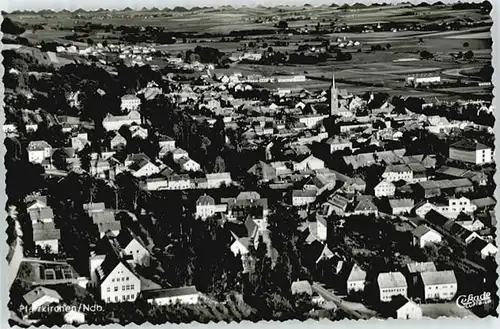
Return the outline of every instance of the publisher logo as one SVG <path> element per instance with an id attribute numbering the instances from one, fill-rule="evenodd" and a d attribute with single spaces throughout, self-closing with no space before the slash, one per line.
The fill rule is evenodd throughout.
<path id="1" fill-rule="evenodd" d="M 471 294 L 467 295 L 459 295 L 456 301 L 457 305 L 462 308 L 471 308 L 480 305 L 488 304 L 492 302 L 491 296 L 491 292 L 484 292 L 480 295 L 475 295 Z"/>

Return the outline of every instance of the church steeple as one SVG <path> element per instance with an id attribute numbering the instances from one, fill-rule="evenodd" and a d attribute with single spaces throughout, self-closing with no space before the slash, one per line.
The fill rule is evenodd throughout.
<path id="1" fill-rule="evenodd" d="M 330 115 L 334 115 L 337 114 L 338 110 L 338 94 L 335 83 L 335 79 L 334 72 L 332 72 L 332 83 L 330 89 L 331 98 L 330 111 Z"/>

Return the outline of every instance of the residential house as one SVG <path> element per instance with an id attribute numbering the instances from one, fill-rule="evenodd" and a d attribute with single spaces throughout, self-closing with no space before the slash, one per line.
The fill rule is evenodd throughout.
<path id="1" fill-rule="evenodd" d="M 396 189 L 395 185 L 390 181 L 384 179 L 374 187 L 374 193 L 376 197 L 383 197 L 385 196 L 390 197 L 394 196 Z"/>
<path id="2" fill-rule="evenodd" d="M 132 110 L 126 115 L 115 116 L 109 113 L 107 115 L 103 120 L 102 124 L 106 131 L 117 131 L 124 125 L 130 125 L 135 124 L 139 125 L 141 122 L 141 116 L 139 112 Z"/>
<path id="3" fill-rule="evenodd" d="M 251 245 L 253 245 L 253 240 L 249 237 L 244 237 L 240 238 L 235 235 L 235 234 L 231 232 L 235 241 L 231 244 L 230 249 L 236 257 L 238 255 L 243 258 L 243 257 L 249 253 L 250 244 Z"/>
<path id="4" fill-rule="evenodd" d="M 421 289 L 422 295 L 425 300 L 452 300 L 457 292 L 457 280 L 455 274 L 453 270 L 448 270 L 446 271 L 436 271 L 424 272 L 420 273 L 421 279 Z"/>
<path id="5" fill-rule="evenodd" d="M 131 170 L 134 177 L 148 177 L 152 175 L 156 174 L 160 171 L 159 167 L 150 161 L 143 159 L 136 162 L 129 166 L 130 171 Z"/>
<path id="6" fill-rule="evenodd" d="M 168 179 L 168 189 L 171 190 L 184 190 L 191 189 L 194 187 L 194 183 L 191 179 L 187 174 L 177 174 L 175 175 L 171 175 Z"/>
<path id="7" fill-rule="evenodd" d="M 141 102 L 140 98 L 139 98 L 134 95 L 125 95 L 121 97 L 121 104 L 120 106 L 122 111 L 123 111 L 130 110 L 128 111 L 136 110 L 140 107 L 141 103 Z"/>
<path id="8" fill-rule="evenodd" d="M 159 148 L 166 151 L 172 151 L 176 148 L 176 144 L 175 140 L 171 137 L 163 135 L 160 135 L 158 138 Z"/>
<path id="9" fill-rule="evenodd" d="M 39 208 L 32 208 L 28 210 L 32 224 L 34 224 L 40 222 L 44 223 L 53 222 L 54 216 L 53 211 L 51 207 L 41 207 Z"/>
<path id="10" fill-rule="evenodd" d="M 196 217 L 199 218 L 205 219 L 212 216 L 216 213 L 221 213 L 227 211 L 227 204 L 216 204 L 214 199 L 210 195 L 205 194 L 200 196 L 196 202 Z"/>
<path id="11" fill-rule="evenodd" d="M 416 287 L 418 282 L 420 279 L 420 273 L 427 272 L 433 272 L 437 271 L 436 267 L 434 263 L 435 262 L 413 262 L 407 264 L 405 270 L 405 274 L 407 277 L 407 282 L 409 282 L 411 287 Z"/>
<path id="12" fill-rule="evenodd" d="M 92 213 L 97 212 L 104 212 L 105 208 L 105 206 L 104 202 L 93 202 L 91 203 L 87 203 L 83 204 L 83 210 L 89 214 L 89 216 L 92 216 Z"/>
<path id="13" fill-rule="evenodd" d="M 188 152 L 180 148 L 177 148 L 172 151 L 172 157 L 174 161 L 176 161 L 182 158 L 189 158 L 189 156 Z"/>
<path id="14" fill-rule="evenodd" d="M 415 214 L 420 217 L 423 218 L 425 218 L 426 214 L 432 210 L 438 211 L 436 205 L 433 204 L 426 200 L 423 201 L 415 205 L 414 210 Z"/>
<path id="15" fill-rule="evenodd" d="M 29 162 L 33 163 L 42 164 L 42 163 L 45 159 L 49 159 L 52 155 L 52 146 L 48 143 L 47 142 L 42 140 L 37 140 L 39 141 L 31 141 L 28 145 L 27 149 L 28 153 L 28 158 Z"/>
<path id="16" fill-rule="evenodd" d="M 482 259 L 486 259 L 488 257 L 493 257 L 497 254 L 498 248 L 494 245 L 484 240 L 479 237 L 476 237 L 469 242 L 467 246 L 468 250 L 469 250 L 474 253 L 481 257 Z"/>
<path id="17" fill-rule="evenodd" d="M 33 224 L 33 239 L 35 246 L 39 247 L 43 250 L 49 248 L 51 253 L 58 254 L 59 248 L 60 230 L 56 228 L 53 222 L 38 222 Z"/>
<path id="18" fill-rule="evenodd" d="M 468 140 L 464 139 L 453 144 L 449 147 L 449 159 L 481 165 L 490 163 L 494 161 L 493 152 L 492 148 L 480 143 L 476 141 Z"/>
<path id="19" fill-rule="evenodd" d="M 308 245 L 316 241 L 318 242 L 322 242 L 326 241 L 327 237 L 327 222 L 324 216 L 322 216 L 318 214 L 316 214 L 316 221 L 308 221 L 307 224 L 307 229 L 309 233 L 305 241 Z"/>
<path id="20" fill-rule="evenodd" d="M 29 213 L 31 210 L 35 210 L 48 207 L 47 206 L 47 196 L 43 196 L 39 195 L 41 196 L 30 197 L 32 196 L 26 198 L 25 200 L 26 204 L 26 209 Z"/>
<path id="21" fill-rule="evenodd" d="M 309 179 L 304 185 L 304 190 L 314 190 L 316 193 L 316 195 L 320 195 L 324 192 L 328 190 L 332 190 L 335 187 L 336 183 L 336 176 L 335 174 L 329 175 L 317 174 Z"/>
<path id="22" fill-rule="evenodd" d="M 275 180 L 277 176 L 276 169 L 274 168 L 270 165 L 262 161 L 260 161 L 253 166 L 246 172 L 258 178 L 263 181 L 270 181 Z"/>
<path id="23" fill-rule="evenodd" d="M 187 171 L 200 171 L 201 169 L 201 165 L 195 161 L 187 157 L 184 157 L 177 160 L 176 161 L 179 165 L 182 170 Z"/>
<path id="24" fill-rule="evenodd" d="M 148 129 L 135 124 L 134 124 L 129 127 L 129 131 L 131 132 L 131 137 L 134 138 L 138 138 L 143 139 L 143 140 L 148 138 Z"/>
<path id="25" fill-rule="evenodd" d="M 421 319 L 423 315 L 421 307 L 417 304 L 403 295 L 399 294 L 392 297 L 392 299 L 388 307 L 389 311 L 388 316 L 397 319 Z"/>
<path id="26" fill-rule="evenodd" d="M 71 137 L 71 147 L 77 152 L 78 152 L 84 149 L 89 143 L 88 137 L 87 133 L 78 133 L 77 136 L 75 136 Z"/>
<path id="27" fill-rule="evenodd" d="M 221 172 L 223 173 L 218 173 L 206 174 L 207 184 L 209 189 L 218 188 L 219 188 L 224 185 L 226 186 L 230 186 L 232 184 L 232 180 L 231 176 L 229 172 Z"/>
<path id="28" fill-rule="evenodd" d="M 401 180 L 403 180 L 409 182 L 413 182 L 413 170 L 407 165 L 388 165 L 381 177 L 390 182 L 395 182 Z"/>
<path id="29" fill-rule="evenodd" d="M 469 199 L 465 197 L 459 198 L 449 198 L 446 203 L 438 204 L 433 204 L 427 201 L 425 203 L 417 205 L 415 209 L 415 213 L 419 216 L 423 218 L 430 210 L 434 210 L 440 213 L 444 216 L 448 218 L 453 219 L 457 218 L 460 213 L 471 214 L 475 212 L 477 208 Z"/>
<path id="30" fill-rule="evenodd" d="M 307 205 L 313 203 L 316 199 L 316 191 L 314 190 L 306 189 L 304 190 L 293 190 L 292 193 L 292 205 L 295 206 L 302 206 Z"/>
<path id="31" fill-rule="evenodd" d="M 366 283 L 366 272 L 362 269 L 356 264 L 354 264 L 351 270 L 347 279 L 347 294 L 350 294 L 354 292 L 360 292 L 364 291 Z"/>
<path id="32" fill-rule="evenodd" d="M 401 272 L 387 272 L 385 273 L 380 273 L 377 278 L 377 282 L 379 290 L 381 302 L 390 302 L 393 296 L 402 295 L 407 298 L 407 288 L 408 288 L 406 280 L 404 276 Z"/>
<path id="33" fill-rule="evenodd" d="M 267 217 L 269 212 L 267 198 L 261 198 L 257 192 L 241 192 L 236 198 L 227 200 L 227 214 L 228 219 L 242 221 L 251 218 L 253 222 L 255 222 L 261 232 L 267 230 Z"/>
<path id="34" fill-rule="evenodd" d="M 426 244 L 433 243 L 441 243 L 442 239 L 442 238 L 441 234 L 425 225 L 420 225 L 411 232 L 413 236 L 413 245 L 422 248 L 424 248 Z"/>
<path id="35" fill-rule="evenodd" d="M 119 134 L 117 134 L 111 139 L 110 144 L 110 148 L 113 150 L 117 150 L 122 149 L 127 146 L 127 141 L 124 137 Z"/>
<path id="36" fill-rule="evenodd" d="M 201 298 L 201 294 L 197 291 L 195 286 L 186 286 L 188 287 L 183 287 L 163 289 L 147 290 L 143 291 L 141 296 L 150 304 L 161 306 L 165 305 L 184 304 L 197 304 Z"/>
<path id="37" fill-rule="evenodd" d="M 392 210 L 392 215 L 394 215 L 409 214 L 413 208 L 414 206 L 414 200 L 412 199 L 392 199 L 390 200 L 389 201 L 390 207 Z"/>
<path id="38" fill-rule="evenodd" d="M 292 171 L 288 168 L 286 163 L 282 161 L 278 161 L 274 162 L 271 162 L 270 165 L 274 168 L 276 172 L 276 176 L 284 176 L 292 174 Z"/>
<path id="39" fill-rule="evenodd" d="M 359 195 L 357 197 L 357 203 L 354 209 L 354 214 L 357 215 L 370 215 L 374 214 L 376 217 L 378 214 L 378 208 L 374 203 L 371 196 Z"/>
<path id="40" fill-rule="evenodd" d="M 322 204 L 321 213 L 325 216 L 329 216 L 333 213 L 334 213 L 339 216 L 343 216 L 345 214 L 347 207 L 351 201 L 351 200 L 342 195 L 338 194 L 329 197 L 327 202 L 326 202 Z"/>
<path id="41" fill-rule="evenodd" d="M 121 222 L 116 220 L 115 219 L 114 213 L 111 209 L 99 212 L 92 212 L 90 215 L 92 218 L 94 224 L 97 225 L 100 234 L 100 238 L 104 237 L 105 235 L 110 234 L 117 237 L 120 232 L 121 228 Z"/>
<path id="42" fill-rule="evenodd" d="M 301 160 L 293 163 L 293 170 L 296 171 L 302 171 L 325 169 L 324 161 L 315 157 L 316 156 L 310 155 L 308 156 L 304 156 L 306 157 Z"/>
<path id="43" fill-rule="evenodd" d="M 150 266 L 151 255 L 148 249 L 141 240 L 140 238 L 133 234 L 129 230 L 125 229 L 120 232 L 116 238 L 124 254 L 131 256 L 134 264 L 146 267 Z"/>
<path id="44" fill-rule="evenodd" d="M 28 307 L 29 312 L 36 312 L 42 305 L 59 304 L 62 300 L 62 298 L 58 292 L 52 289 L 47 288 L 42 286 L 38 286 L 30 291 L 23 295 L 23 299 L 22 302 L 24 306 Z"/>
<path id="45" fill-rule="evenodd" d="M 109 255 L 99 259 L 101 261 L 94 264 L 95 268 L 97 282 L 99 286 L 101 300 L 107 303 L 132 302 L 136 300 L 140 293 L 141 286 L 141 282 L 139 277 L 127 262 L 113 255 Z"/>
<path id="46" fill-rule="evenodd" d="M 331 153 L 338 151 L 342 151 L 346 149 L 352 150 L 352 143 L 348 138 L 339 136 L 334 136 L 336 137 L 329 138 L 326 142 L 327 145 L 329 145 L 330 153 Z"/>

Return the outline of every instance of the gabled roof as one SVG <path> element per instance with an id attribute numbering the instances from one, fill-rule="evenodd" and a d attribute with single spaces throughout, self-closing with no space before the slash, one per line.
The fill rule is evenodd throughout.
<path id="1" fill-rule="evenodd" d="M 356 264 L 354 264 L 348 277 L 347 281 L 358 281 L 365 280 L 366 278 L 366 272 L 362 269 Z"/>
<path id="2" fill-rule="evenodd" d="M 215 205 L 215 200 L 210 196 L 206 194 L 200 196 L 196 202 L 197 207 L 199 205 L 203 206 L 210 205 Z"/>
<path id="3" fill-rule="evenodd" d="M 261 198 L 260 194 L 254 191 L 246 191 L 244 192 L 240 192 L 236 198 L 236 200 L 254 200 L 261 199 Z"/>
<path id="4" fill-rule="evenodd" d="M 401 272 L 390 272 L 386 273 L 380 273 L 378 276 L 377 281 L 379 288 L 383 289 L 388 288 L 390 288 L 407 287 L 407 283 L 406 280 L 404 276 Z"/>
<path id="5" fill-rule="evenodd" d="M 44 207 L 42 208 L 29 209 L 30 220 L 35 221 L 47 219 L 53 219 L 54 217 L 53 211 L 51 207 Z"/>
<path id="6" fill-rule="evenodd" d="M 436 267 L 434 263 L 434 262 L 415 262 L 407 264 L 407 268 L 409 273 L 432 272 L 437 271 Z"/>
<path id="7" fill-rule="evenodd" d="M 61 300 L 62 298 L 57 291 L 41 286 L 39 286 L 22 296 L 27 305 L 31 305 L 36 301 L 45 296 L 47 296 Z"/>
<path id="8" fill-rule="evenodd" d="M 110 254 L 105 257 L 105 258 L 101 265 L 97 267 L 96 271 L 100 282 L 104 282 L 111 272 L 121 263 L 135 276 L 137 277 L 136 273 L 135 272 L 126 261 L 122 260 L 121 260 L 114 254 Z"/>
<path id="9" fill-rule="evenodd" d="M 83 204 L 83 207 L 84 211 L 96 211 L 103 210 L 105 209 L 105 205 L 104 202 L 99 202 L 95 203 L 87 203 Z"/>
<path id="10" fill-rule="evenodd" d="M 255 222 L 251 217 L 252 216 L 248 216 L 245 221 L 244 224 L 247 231 L 247 233 L 249 237 L 253 237 L 256 233 L 257 228 L 258 230 L 258 226 Z"/>
<path id="11" fill-rule="evenodd" d="M 315 190 L 311 190 L 305 189 L 307 190 L 293 190 L 292 193 L 292 197 L 298 197 L 311 198 L 315 198 L 316 196 L 316 192 Z"/>
<path id="12" fill-rule="evenodd" d="M 420 238 L 426 234 L 430 232 L 435 232 L 433 233 L 440 234 L 438 233 L 427 226 L 423 225 L 420 225 L 411 232 L 415 237 Z"/>
<path id="13" fill-rule="evenodd" d="M 452 270 L 448 270 L 450 271 L 441 271 L 427 272 L 423 272 L 420 274 L 424 285 L 431 285 L 452 284 L 456 284 L 457 282 L 454 271 Z"/>
<path id="14" fill-rule="evenodd" d="M 149 300 L 149 299 L 166 298 L 172 298 L 185 296 L 190 295 L 199 294 L 195 286 L 188 286 L 184 287 L 172 288 L 164 289 L 146 290 L 141 293 L 144 299 Z"/>
<path id="15" fill-rule="evenodd" d="M 462 140 L 457 142 L 451 145 L 450 147 L 462 150 L 469 151 L 473 151 L 486 149 L 490 149 L 490 147 L 476 141 L 465 139 Z"/>
<path id="16" fill-rule="evenodd" d="M 375 205 L 371 199 L 367 198 L 364 198 L 360 200 L 359 201 L 355 208 L 355 211 L 374 211 L 378 210 L 377 206 Z"/>
<path id="17" fill-rule="evenodd" d="M 37 223 L 33 224 L 33 240 L 36 241 L 56 240 L 60 239 L 60 230 L 56 228 L 53 222 L 49 222 L 45 223 Z"/>
<path id="18" fill-rule="evenodd" d="M 134 234 L 128 229 L 122 229 L 116 238 L 116 240 L 118 243 L 121 249 L 125 249 L 130 243 L 133 240 L 137 241 L 143 248 L 147 250 L 147 248 L 143 242 L 138 236 Z"/>
<path id="19" fill-rule="evenodd" d="M 99 233 L 107 233 L 108 231 L 112 231 L 121 230 L 121 222 L 119 221 L 108 221 L 106 222 L 100 222 L 95 224 L 98 226 Z"/>
<path id="20" fill-rule="evenodd" d="M 496 201 L 494 198 L 490 197 L 486 197 L 484 198 L 480 198 L 471 200 L 471 203 L 475 205 L 479 208 L 490 207 L 496 205 Z"/>
<path id="21" fill-rule="evenodd" d="M 39 151 L 44 150 L 47 148 L 52 148 L 50 144 L 47 142 L 43 140 L 39 140 L 35 141 L 31 141 L 28 145 L 27 150 L 30 151 Z"/>
<path id="22" fill-rule="evenodd" d="M 406 297 L 400 294 L 399 295 L 393 296 L 391 301 L 388 306 L 389 309 L 393 311 L 396 311 L 400 309 L 404 306 L 409 303 L 410 303 L 417 305 L 412 301 L 410 300 Z"/>
<path id="23" fill-rule="evenodd" d="M 481 238 L 477 237 L 468 243 L 467 247 L 472 250 L 479 251 L 479 252 L 485 248 L 488 244 L 489 243 Z"/>
<path id="24" fill-rule="evenodd" d="M 414 204 L 414 200 L 412 199 L 391 199 L 390 201 L 389 199 L 390 206 L 392 209 L 397 208 L 403 208 L 401 207 L 409 208 L 413 208 Z"/>
<path id="25" fill-rule="evenodd" d="M 115 221 L 115 215 L 114 211 L 110 210 L 103 210 L 105 211 L 95 212 L 91 214 L 93 221 L 94 224 L 105 222 Z"/>

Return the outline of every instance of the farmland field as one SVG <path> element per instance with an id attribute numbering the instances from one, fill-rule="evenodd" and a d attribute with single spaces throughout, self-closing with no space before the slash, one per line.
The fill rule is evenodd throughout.
<path id="1" fill-rule="evenodd" d="M 281 65 L 237 64 L 228 69 L 215 69 L 216 73 L 235 71 L 245 74 L 300 74 L 309 77 L 306 82 L 292 84 L 294 88 L 316 90 L 327 88 L 332 71 L 336 74 L 340 87 L 352 90 L 376 90 L 396 94 L 449 98 L 451 93 L 463 94 L 476 93 L 481 96 L 490 92 L 488 88 L 468 86 L 462 88 L 419 91 L 405 86 L 404 80 L 409 74 L 441 73 L 443 81 L 454 82 L 458 80 L 467 83 L 478 80 L 461 73 L 461 69 L 477 69 L 491 62 L 491 39 L 490 30 L 491 18 L 474 10 L 452 10 L 446 7 L 434 8 L 395 5 L 346 11 L 338 8 L 326 6 L 312 7 L 294 7 L 282 6 L 275 8 L 249 7 L 181 12 L 144 11 L 87 13 L 76 15 L 61 13 L 42 17 L 38 15 L 11 15 L 11 19 L 31 24 L 44 23 L 44 30 L 25 32 L 23 36 L 32 42 L 53 41 L 68 43 L 64 37 L 73 33 L 68 30 L 61 31 L 59 27 L 96 22 L 104 24 L 135 26 L 159 26 L 170 32 L 190 33 L 188 42 L 177 41 L 173 44 L 154 44 L 155 49 L 175 55 L 191 50 L 198 46 L 215 48 L 229 55 L 236 53 L 252 41 L 255 45 L 251 50 L 263 53 L 270 45 L 275 51 L 289 54 L 295 52 L 300 44 L 320 46 L 322 40 L 329 40 L 331 45 L 339 45 L 338 38 L 344 42 L 357 41 L 360 45 L 342 48 L 342 52 L 352 54 L 350 61 L 335 61 L 333 57 L 317 64 Z M 279 32 L 276 26 L 279 20 L 288 18 L 288 28 L 314 30 L 318 25 L 320 29 L 331 27 L 347 27 L 394 23 L 422 24 L 431 22 L 440 23 L 451 22 L 458 19 L 484 23 L 483 26 L 466 26 L 460 29 L 440 30 L 415 30 L 397 29 L 393 31 L 376 31 L 368 33 L 355 33 L 340 29 L 317 35 Z M 98 31 L 89 37 L 97 41 L 108 40 L 115 43 L 123 33 L 119 31 L 106 32 Z M 252 30 L 253 34 L 245 36 L 243 40 L 220 40 L 220 35 L 227 35 L 232 32 Z M 455 53 L 474 52 L 474 58 L 467 63 L 453 58 Z M 425 50 L 433 54 L 435 60 L 421 60 L 419 53 Z M 271 88 L 291 88 L 289 83 L 261 86 Z M 258 34 L 262 30 L 271 31 L 276 30 L 276 34 Z M 196 36 L 205 33 L 217 34 L 213 37 Z M 381 51 L 371 49 L 382 46 Z M 287 44 L 275 44 L 278 40 Z"/>

